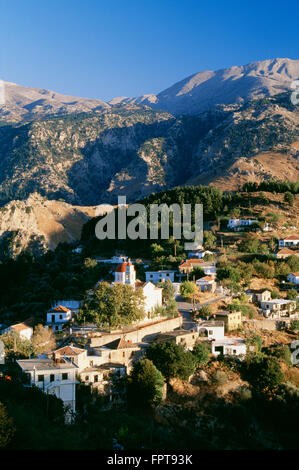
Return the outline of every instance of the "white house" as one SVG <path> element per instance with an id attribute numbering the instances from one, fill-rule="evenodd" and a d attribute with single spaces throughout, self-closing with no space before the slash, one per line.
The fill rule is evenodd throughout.
<path id="1" fill-rule="evenodd" d="M 212 341 L 212 354 L 216 357 L 221 354 L 225 356 L 245 356 L 247 349 L 246 344 L 244 339 L 233 337 L 224 337 L 223 339 Z"/>
<path id="2" fill-rule="evenodd" d="M 66 308 L 72 312 L 73 314 L 77 314 L 82 306 L 83 305 L 83 301 L 75 300 L 58 300 L 60 301 L 56 301 L 52 308 L 57 308 L 55 307 L 61 306 Z"/>
<path id="3" fill-rule="evenodd" d="M 263 301 L 267 301 L 271 300 L 271 291 L 267 290 L 269 289 L 261 288 L 263 289 L 247 289 L 245 292 L 245 294 L 249 297 L 249 301 L 251 301 L 255 303 L 259 303 Z"/>
<path id="4" fill-rule="evenodd" d="M 280 239 L 279 242 L 279 246 L 282 247 L 296 247 L 299 243 L 299 237 L 296 235 L 292 235 L 284 239 Z"/>
<path id="5" fill-rule="evenodd" d="M 203 321 L 198 324 L 197 329 L 199 336 L 203 335 L 207 337 L 209 339 L 217 340 L 221 340 L 224 338 L 224 334 L 225 328 L 224 322 L 220 321 Z"/>
<path id="6" fill-rule="evenodd" d="M 150 282 L 146 282 L 143 286 L 141 286 L 145 300 L 144 305 L 145 313 L 148 315 L 155 310 L 156 307 L 162 306 L 162 288 L 159 288 Z"/>
<path id="7" fill-rule="evenodd" d="M 78 371 L 78 367 L 68 359 L 64 358 L 48 359 L 41 359 L 37 358 L 35 359 L 17 360 L 17 363 L 28 377 L 29 385 L 34 385 L 41 389 L 48 394 L 54 394 L 63 401 L 64 406 L 68 408 L 70 412 L 75 412 L 76 406 L 76 397 L 75 393 L 76 377 L 76 372 Z"/>
<path id="8" fill-rule="evenodd" d="M 173 270 L 159 270 L 157 271 L 149 271 L 145 272 L 147 282 L 158 283 L 166 280 L 169 279 L 173 282 L 174 282 L 175 271 Z"/>
<path id="9" fill-rule="evenodd" d="M 227 228 L 229 228 L 235 230 L 242 230 L 242 228 L 250 226 L 254 224 L 258 224 L 258 220 L 254 219 L 240 219 L 232 218 L 234 219 L 229 219 L 227 226 Z"/>
<path id="10" fill-rule="evenodd" d="M 30 340 L 33 334 L 32 318 L 29 319 L 24 321 L 24 322 L 16 324 L 10 326 L 4 330 L 4 333 L 15 332 L 16 332 L 24 339 Z"/>
<path id="11" fill-rule="evenodd" d="M 215 292 L 216 288 L 216 284 L 215 280 L 211 277 L 210 276 L 206 276 L 196 280 L 196 285 L 200 288 L 201 292 Z"/>
<path id="12" fill-rule="evenodd" d="M 68 308 L 61 305 L 58 305 L 50 310 L 47 314 L 47 325 L 52 327 L 53 329 L 57 331 L 62 329 L 64 325 L 65 324 L 69 322 L 72 318 L 72 311 Z"/>
<path id="13" fill-rule="evenodd" d="M 292 283 L 298 285 L 299 283 L 299 272 L 292 272 L 294 273 L 290 273 L 287 277 L 287 280 Z"/>
<path id="14" fill-rule="evenodd" d="M 279 318 L 281 317 L 279 316 L 288 316 L 296 310 L 296 301 L 292 300 L 282 299 L 272 299 L 274 300 L 261 301 L 260 304 L 264 314 L 266 317 Z"/>

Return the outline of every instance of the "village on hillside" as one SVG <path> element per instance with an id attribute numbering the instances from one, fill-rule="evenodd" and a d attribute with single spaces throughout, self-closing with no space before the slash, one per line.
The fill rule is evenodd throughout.
<path id="1" fill-rule="evenodd" d="M 0 351 L 0 384 L 19 383 L 27 390 L 38 389 L 47 396 L 56 396 L 63 404 L 65 425 L 75 425 L 87 402 L 99 404 L 107 412 L 128 406 L 133 395 L 137 409 L 155 408 L 162 422 L 169 420 L 164 415 L 170 407 L 177 407 L 195 400 L 202 400 L 211 393 L 218 399 L 231 400 L 235 393 L 252 395 L 254 389 L 262 393 L 277 393 L 278 387 L 286 387 L 285 393 L 299 386 L 299 377 L 294 344 L 298 340 L 299 322 L 299 238 L 296 227 L 284 228 L 282 238 L 273 237 L 274 223 L 261 224 L 257 218 L 237 215 L 205 231 L 203 245 L 191 251 L 185 251 L 170 240 L 174 254 L 169 256 L 172 264 L 156 259 L 161 249 L 157 243 L 153 248 L 156 258 L 130 258 L 127 253 L 117 250 L 109 256 L 103 256 L 99 253 L 86 257 L 84 244 L 68 249 L 68 256 L 83 260 L 88 269 L 98 273 L 98 279 L 89 280 L 83 295 L 73 295 L 55 300 L 40 316 L 30 315 L 18 322 L 6 322 L 1 325 L 0 338 L 4 346 Z M 115 445 L 126 446 L 125 440 L 113 438 Z M 147 373 L 151 378 L 147 387 Z"/>

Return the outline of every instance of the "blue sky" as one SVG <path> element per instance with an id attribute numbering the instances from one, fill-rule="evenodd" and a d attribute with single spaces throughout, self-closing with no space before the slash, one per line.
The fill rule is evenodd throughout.
<path id="1" fill-rule="evenodd" d="M 237 1 L 164 0 L 10 0 L 0 0 L 0 78 L 28 86 L 41 87 L 68 94 L 108 100 L 116 96 L 135 96 L 145 93 L 157 93 L 183 78 L 202 70 L 212 70 L 277 57 L 299 58 L 298 20 L 299 12 L 299 1 L 282 2 L 265 0 L 245 2 Z"/>

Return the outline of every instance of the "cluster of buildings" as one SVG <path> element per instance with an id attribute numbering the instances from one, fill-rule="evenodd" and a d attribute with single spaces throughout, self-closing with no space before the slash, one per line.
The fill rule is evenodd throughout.
<path id="1" fill-rule="evenodd" d="M 246 294 L 249 298 L 249 300 L 255 303 L 260 307 L 261 311 L 266 318 L 275 319 L 279 319 L 283 317 L 291 317 L 296 315 L 297 307 L 296 300 L 289 300 L 282 298 L 272 299 L 270 290 L 264 289 L 258 289 L 254 290 L 250 289 L 246 291 Z"/>
<path id="2" fill-rule="evenodd" d="M 233 219 L 229 219 L 227 226 L 228 229 L 236 231 L 243 231 L 253 226 L 258 226 L 260 220 L 248 218 L 239 219 L 237 218 L 231 218 Z M 266 232 L 272 230 L 268 223 L 266 223 L 262 229 L 262 230 Z"/>
<path id="3" fill-rule="evenodd" d="M 116 394 L 112 386 L 111 378 L 121 377 L 130 371 L 135 361 L 143 357 L 147 347 L 154 341 L 173 341 L 187 349 L 192 350 L 197 341 L 209 342 L 212 356 L 227 355 L 242 358 L 246 353 L 247 348 L 245 340 L 233 334 L 242 326 L 242 314 L 238 311 L 218 311 L 208 320 L 199 319 L 193 330 L 184 330 L 181 313 L 172 318 L 162 317 L 153 317 L 152 313 L 163 304 L 162 293 L 163 289 L 155 284 L 189 277 L 195 269 L 200 268 L 204 275 L 195 282 L 201 292 L 216 292 L 216 262 L 204 261 L 205 255 L 214 254 L 201 248 L 187 254 L 188 258 L 178 266 L 178 270 L 167 270 L 147 271 L 145 283 L 137 279 L 134 264 L 125 256 L 115 256 L 109 259 L 98 258 L 97 262 L 110 264 L 115 277 L 111 287 L 118 284 L 129 285 L 134 289 L 140 289 L 144 298 L 144 319 L 129 328 L 122 328 L 108 332 L 96 330 L 83 332 L 84 340 L 84 347 L 80 346 L 81 332 L 72 331 L 72 321 L 83 305 L 79 300 L 62 300 L 55 303 L 46 314 L 46 325 L 57 333 L 69 325 L 70 337 L 69 342 L 44 357 L 16 361 L 27 378 L 27 383 L 38 387 L 48 394 L 54 394 L 63 401 L 64 405 L 68 408 L 70 418 L 76 410 L 76 384 L 80 383 L 88 385 L 102 393 L 107 393 L 113 400 Z M 297 301 L 284 299 L 272 299 L 270 291 L 266 289 L 245 291 L 250 301 L 257 304 L 265 317 L 273 319 L 295 315 Z M 299 246 L 299 240 L 295 235 L 279 241 L 280 250 L 275 254 L 279 260 L 296 253 L 292 248 Z M 25 339 L 30 340 L 33 333 L 32 318 L 21 323 L 9 326 L 5 331 L 16 331 Z M 237 231 L 258 223 L 256 219 L 230 219 L 227 227 Z M 295 272 L 286 277 L 292 284 L 299 284 L 299 273 Z"/>
<path id="4" fill-rule="evenodd" d="M 46 355 L 31 359 L 18 360 L 17 363 L 21 369 L 28 385 L 38 387 L 48 394 L 54 394 L 62 400 L 68 411 L 68 420 L 76 412 L 76 385 L 82 383 L 110 396 L 111 400 L 118 397 L 113 387 L 113 378 L 121 377 L 130 371 L 135 361 L 143 357 L 147 347 L 154 341 L 173 341 L 187 349 L 192 349 L 197 341 L 208 341 L 211 346 L 211 352 L 216 358 L 218 354 L 241 356 L 246 353 L 246 345 L 242 339 L 234 337 L 228 337 L 225 332 L 235 329 L 241 324 L 241 314 L 233 312 L 219 312 L 212 321 L 200 321 L 193 330 L 184 330 L 183 325 L 183 319 L 181 314 L 170 318 L 166 317 L 157 317 L 151 318 L 150 313 L 158 306 L 162 306 L 162 289 L 154 285 L 156 283 L 174 279 L 174 272 L 167 270 L 153 272 L 149 271 L 145 282 L 138 281 L 133 263 L 123 258 L 114 271 L 114 280 L 111 284 L 112 287 L 119 283 L 129 285 L 136 289 L 141 289 L 145 299 L 144 308 L 144 319 L 137 324 L 130 327 L 117 329 L 108 332 L 97 330 L 84 334 L 84 347 L 82 347 L 82 333 L 77 333 L 70 328 L 68 343 Z M 81 307 L 81 302 L 73 300 L 57 301 L 47 313 L 46 325 L 56 332 L 60 331 L 67 325 L 72 326 L 72 320 Z M 25 339 L 30 339 L 34 330 L 29 320 L 23 323 L 11 326 L 9 330 L 17 330 Z M 215 282 L 215 277 L 206 276 L 197 282 L 199 286 L 204 286 L 203 290 L 212 289 Z"/>

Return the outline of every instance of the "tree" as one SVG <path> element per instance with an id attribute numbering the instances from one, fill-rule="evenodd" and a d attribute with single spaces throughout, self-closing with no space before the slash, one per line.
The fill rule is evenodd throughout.
<path id="1" fill-rule="evenodd" d="M 253 333 L 251 337 L 248 338 L 247 337 L 245 341 L 247 346 L 254 346 L 256 352 L 260 352 L 263 344 L 263 342 L 262 337 L 255 333 Z"/>
<path id="2" fill-rule="evenodd" d="M 199 310 L 199 316 L 204 318 L 206 317 L 210 317 L 212 314 L 212 309 L 210 305 L 206 305 L 202 306 Z"/>
<path id="3" fill-rule="evenodd" d="M 47 329 L 40 324 L 34 328 L 34 332 L 31 339 L 32 346 L 35 353 L 36 354 L 41 354 L 46 353 L 54 349 L 56 345 L 56 343 L 54 335 L 51 329 Z"/>
<path id="4" fill-rule="evenodd" d="M 193 307 L 193 311 L 195 308 L 195 302 L 199 300 L 199 292 L 198 288 L 195 283 L 194 283 L 190 281 L 185 281 L 181 284 L 180 289 L 180 291 L 183 296 L 184 297 L 191 300 Z"/>
<path id="5" fill-rule="evenodd" d="M 275 289 L 271 291 L 271 297 L 272 299 L 276 299 L 280 298 L 280 294 L 278 290 L 276 289 Z"/>
<path id="6" fill-rule="evenodd" d="M 240 246 L 240 251 L 244 252 L 253 253 L 259 253 L 263 252 L 261 243 L 257 236 L 249 235 L 240 243 L 239 248 Z"/>
<path id="7" fill-rule="evenodd" d="M 217 277 L 218 281 L 220 281 L 225 279 L 229 279 L 233 282 L 238 283 L 241 279 L 241 275 L 239 269 L 235 267 L 228 264 L 228 265 L 222 267 L 218 269 L 217 273 Z"/>
<path id="8" fill-rule="evenodd" d="M 290 326 L 290 330 L 295 331 L 299 330 L 299 320 L 293 319 L 292 321 L 291 319 Z"/>
<path id="9" fill-rule="evenodd" d="M 128 401 L 132 406 L 141 408 L 148 407 L 152 408 L 159 405 L 162 401 L 163 395 L 164 378 L 161 372 L 156 367 L 150 359 L 143 359 L 135 364 L 127 382 L 127 391 Z"/>
<path id="10" fill-rule="evenodd" d="M 173 342 L 165 342 L 163 343 L 153 343 L 150 348 L 147 349 L 146 354 L 147 358 L 151 360 L 160 372 L 168 379 L 172 377 L 177 377 L 187 381 L 194 372 L 196 367 L 196 360 L 190 351 L 185 352 L 183 347 Z"/>
<path id="11" fill-rule="evenodd" d="M 269 261 L 269 263 L 265 263 L 257 260 L 255 259 L 253 262 L 253 264 L 256 276 L 260 278 L 272 279 L 274 277 L 275 271 L 274 266 L 271 265 Z"/>
<path id="12" fill-rule="evenodd" d="M 197 291 L 197 287 L 196 284 L 190 281 L 185 281 L 181 283 L 180 289 L 180 293 L 181 293 L 183 297 L 189 298 L 191 294 L 195 293 Z"/>
<path id="13" fill-rule="evenodd" d="M 209 359 L 209 354 L 210 352 L 208 347 L 206 343 L 202 342 L 201 342 L 194 345 L 192 353 L 194 356 L 196 360 L 197 364 L 202 364 L 206 363 Z"/>
<path id="14" fill-rule="evenodd" d="M 3 403 L 0 402 L 0 449 L 7 447 L 7 446 L 11 441 L 14 436 L 16 430 L 14 424 L 13 420 L 10 416 L 9 418 L 6 408 Z"/>
<path id="15" fill-rule="evenodd" d="M 284 378 L 279 361 L 275 358 L 261 355 L 258 355 L 250 362 L 248 370 L 248 381 L 258 390 L 262 391 L 266 389 L 273 389 L 282 383 Z"/>
<path id="16" fill-rule="evenodd" d="M 95 323 L 100 326 L 116 327 L 124 325 L 128 325 L 135 321 L 142 319 L 144 316 L 144 298 L 141 289 L 137 288 L 135 291 L 131 285 L 122 284 L 118 284 L 111 286 L 106 282 L 101 282 L 91 297 L 87 297 L 83 308 L 79 313 L 77 317 L 78 321 L 82 322 L 84 318 L 88 321 Z"/>
<path id="17" fill-rule="evenodd" d="M 287 260 L 287 264 L 289 265 L 290 269 L 292 272 L 296 272 L 299 271 L 299 256 L 293 255 L 291 255 Z"/>
<path id="18" fill-rule="evenodd" d="M 204 237 L 203 239 L 204 247 L 209 250 L 214 249 L 216 246 L 216 236 L 214 236 L 212 232 L 208 231 L 204 231 L 203 236 Z"/>
<path id="19" fill-rule="evenodd" d="M 170 279 L 166 279 L 166 281 L 160 283 L 157 285 L 163 289 L 162 293 L 163 301 L 166 302 L 167 302 L 174 299 L 175 294 L 175 290 L 172 282 Z"/>
<path id="20" fill-rule="evenodd" d="M 289 191 L 284 194 L 284 201 L 291 206 L 295 205 L 294 204 L 294 195 L 290 192 Z"/>
<path id="21" fill-rule="evenodd" d="M 291 289 L 287 291 L 287 298 L 288 300 L 292 300 L 296 299 L 297 295 L 298 295 L 296 290 L 295 289 Z"/>
<path id="22" fill-rule="evenodd" d="M 178 309 L 177 302 L 173 299 L 171 299 L 168 303 L 165 310 L 168 315 L 172 315 L 173 316 L 177 313 Z"/>
<path id="23" fill-rule="evenodd" d="M 201 278 L 205 276 L 204 270 L 200 268 L 196 267 L 198 268 L 194 268 L 192 272 L 192 276 L 193 280 L 195 278 L 196 280 Z"/>
<path id="24" fill-rule="evenodd" d="M 32 345 L 30 341 L 21 337 L 18 332 L 10 331 L 10 332 L 3 334 L 0 338 L 4 342 L 5 350 L 7 355 L 15 355 L 23 357 L 28 357 L 33 354 L 33 350 Z"/>

